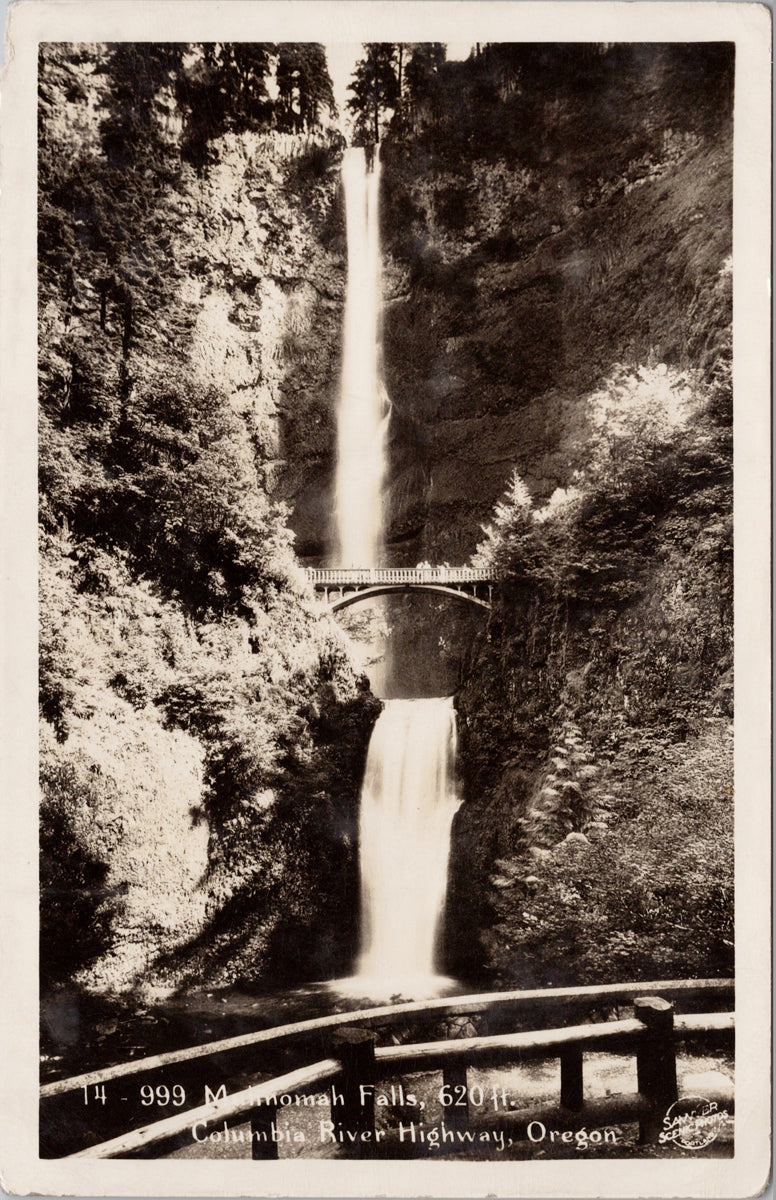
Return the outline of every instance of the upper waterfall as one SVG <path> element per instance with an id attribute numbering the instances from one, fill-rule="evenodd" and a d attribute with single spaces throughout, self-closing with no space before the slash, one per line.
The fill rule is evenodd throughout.
<path id="1" fill-rule="evenodd" d="M 339 565 L 373 566 L 378 563 L 382 541 L 382 489 L 385 472 L 385 446 L 389 404 L 381 372 L 380 351 L 380 313 L 381 267 L 379 235 L 379 195 L 380 173 L 379 146 L 375 147 L 370 165 L 363 148 L 347 148 L 343 160 L 343 181 L 345 196 L 348 263 L 341 387 L 338 417 L 338 448 L 335 504 Z"/>

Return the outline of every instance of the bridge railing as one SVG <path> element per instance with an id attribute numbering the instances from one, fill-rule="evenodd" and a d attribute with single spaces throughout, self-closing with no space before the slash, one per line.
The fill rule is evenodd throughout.
<path id="1" fill-rule="evenodd" d="M 410 568 L 386 568 L 372 567 L 328 568 L 324 569 L 308 568 L 305 572 L 312 586 L 371 585 L 436 583 L 442 584 L 459 583 L 490 583 L 498 581 L 499 575 L 491 570 L 466 567 L 430 566 Z"/>
<path id="2" fill-rule="evenodd" d="M 304 1093 L 348 1074 L 348 1045 L 361 1055 L 365 1038 L 367 1063 L 359 1063 L 357 1074 L 381 1074 L 442 1069 L 447 1085 L 460 1088 L 467 1067 L 512 1062 L 527 1056 L 561 1057 L 561 1104 L 565 1104 L 581 1077 L 581 1054 L 584 1049 L 624 1046 L 637 1050 L 644 1035 L 644 1021 L 604 1021 L 596 1024 L 373 1049 L 376 1029 L 387 1029 L 412 1017 L 427 1019 L 484 1015 L 498 1026 L 507 1018 L 571 1016 L 622 1004 L 637 1008 L 645 997 L 659 995 L 668 1009 L 672 1000 L 685 1009 L 722 1005 L 733 997 L 732 979 L 659 982 L 482 994 L 384 1006 L 316 1018 L 130 1062 L 45 1085 L 41 1090 L 41 1131 L 53 1126 L 56 1136 L 41 1153 L 48 1158 L 70 1155 L 109 1157 L 169 1151 L 177 1139 L 191 1140 L 193 1126 L 245 1115 L 263 1134 L 252 1142 L 253 1157 L 272 1156 L 274 1119 L 271 1096 L 287 1092 Z M 196 1108 L 189 1107 L 166 1120 L 111 1136 L 132 1123 L 125 1104 L 106 1110 L 91 1106 L 89 1119 L 73 1120 L 72 1114 L 90 1091 L 117 1093 L 152 1085 L 188 1078 L 202 1090 L 202 1080 L 225 1082 L 260 1077 L 262 1063 L 255 1055 L 300 1043 L 328 1047 L 332 1056 Z M 732 1037 L 733 1017 L 729 1012 L 679 1016 L 669 1035 Z M 643 1103 L 632 1099 L 630 1112 Z M 352 1108 L 352 1121 L 363 1118 Z"/>

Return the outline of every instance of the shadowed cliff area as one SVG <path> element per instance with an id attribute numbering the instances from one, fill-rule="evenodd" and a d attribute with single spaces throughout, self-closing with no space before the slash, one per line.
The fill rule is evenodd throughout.
<path id="1" fill-rule="evenodd" d="M 447 934 L 448 966 L 516 985 L 727 972 L 732 969 L 732 468 L 731 313 L 732 46 L 490 46 L 468 61 L 436 69 L 425 102 L 405 113 L 384 151 L 386 187 L 385 239 L 393 262 L 385 325 L 387 376 L 395 409 L 391 535 L 396 561 L 468 559 L 497 566 L 507 576 L 491 619 L 471 646 L 458 696 L 465 802 L 455 821 Z"/>
<path id="2" fill-rule="evenodd" d="M 466 62 L 445 64 L 433 77 L 433 99 L 409 112 L 383 150 L 385 182 L 384 236 L 392 261 L 385 321 L 385 357 L 389 391 L 394 407 L 391 533 L 397 558 L 409 564 L 432 554 L 464 562 L 515 464 L 536 499 L 546 498 L 583 464 L 587 429 L 582 398 L 619 363 L 694 366 L 709 374 L 729 347 L 730 282 L 721 272 L 731 248 L 732 47 L 710 46 L 493 46 Z"/>

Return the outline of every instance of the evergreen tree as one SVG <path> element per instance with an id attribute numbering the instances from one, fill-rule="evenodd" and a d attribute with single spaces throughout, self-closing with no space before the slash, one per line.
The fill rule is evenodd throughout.
<path id="1" fill-rule="evenodd" d="M 508 529 L 514 521 L 516 516 L 523 516 L 526 510 L 530 510 L 532 503 L 530 492 L 515 467 L 503 497 L 495 506 L 495 518 L 496 526 L 502 530 Z"/>
<path id="2" fill-rule="evenodd" d="M 202 167 L 209 158 L 209 143 L 227 132 L 261 128 L 270 124 L 273 116 L 273 103 L 270 99 L 266 84 L 271 71 L 275 46 L 269 43 L 217 43 L 200 46 L 195 58 L 180 75 L 177 88 L 178 101 L 186 114 L 186 130 L 182 150 L 185 158 Z"/>
<path id="3" fill-rule="evenodd" d="M 481 527 L 486 539 L 478 545 L 473 558 L 474 565 L 487 568 L 503 566 L 504 552 L 509 550 L 514 536 L 532 519 L 532 500 L 528 489 L 515 468 L 504 494 L 495 506 L 493 524 Z"/>
<path id="4" fill-rule="evenodd" d="M 278 91 L 278 123 L 280 127 L 296 130 L 321 124 L 325 114 L 336 115 L 336 109 L 331 78 L 329 72 L 324 47 L 318 43 L 286 43 L 279 46 L 276 76 Z"/>
<path id="5" fill-rule="evenodd" d="M 392 43 L 366 43 L 364 56 L 357 64 L 349 90 L 353 94 L 346 104 L 356 118 L 356 140 L 379 142 L 381 121 L 387 110 L 395 109 L 399 105 L 398 46 Z"/>
<path id="6" fill-rule="evenodd" d="M 230 115 L 229 126 L 236 130 L 255 128 L 267 123 L 271 119 L 272 105 L 267 92 L 266 81 L 271 71 L 272 59 L 275 48 L 271 43 L 231 43 L 223 46 L 221 56 L 221 76 L 230 100 Z"/>
<path id="7" fill-rule="evenodd" d="M 408 48 L 410 54 L 404 74 L 404 90 L 406 94 L 407 103 L 413 123 L 417 121 L 421 109 L 428 107 L 434 109 L 439 96 L 439 71 L 446 59 L 446 51 L 443 43 L 417 43 Z"/>
<path id="8" fill-rule="evenodd" d="M 125 170 L 134 170 L 137 166 L 160 168 L 164 150 L 156 107 L 160 91 L 172 84 L 181 66 L 186 47 L 182 44 L 148 43 L 118 43 L 111 51 L 105 67 L 110 80 L 110 87 L 107 112 L 100 129 L 103 147 L 110 164 Z"/>

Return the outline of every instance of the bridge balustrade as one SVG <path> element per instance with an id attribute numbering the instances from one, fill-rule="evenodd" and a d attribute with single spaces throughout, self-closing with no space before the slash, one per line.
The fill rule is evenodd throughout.
<path id="1" fill-rule="evenodd" d="M 430 583 L 448 584 L 453 583 L 492 583 L 498 581 L 501 575 L 491 570 L 463 567 L 430 566 L 411 568 L 364 568 L 360 567 L 342 568 L 308 568 L 306 574 L 313 587 L 349 585 L 413 584 Z"/>

